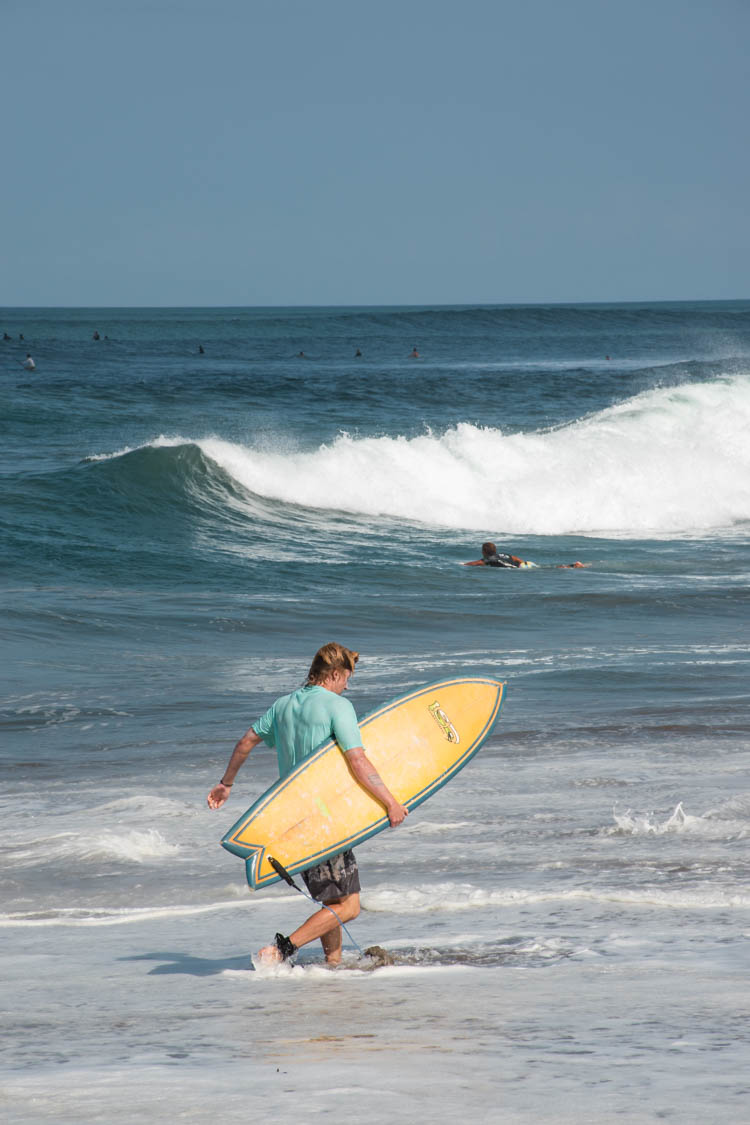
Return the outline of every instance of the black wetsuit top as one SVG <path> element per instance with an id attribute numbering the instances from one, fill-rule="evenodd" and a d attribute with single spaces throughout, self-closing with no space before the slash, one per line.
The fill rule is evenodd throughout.
<path id="1" fill-rule="evenodd" d="M 493 555 L 483 558 L 483 564 L 487 566 L 508 568 L 513 567 L 518 567 L 521 562 L 514 561 L 512 556 L 502 553 L 497 553 Z"/>

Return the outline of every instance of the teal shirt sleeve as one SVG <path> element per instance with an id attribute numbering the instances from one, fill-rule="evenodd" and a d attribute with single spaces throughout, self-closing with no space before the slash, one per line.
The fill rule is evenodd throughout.
<path id="1" fill-rule="evenodd" d="M 346 751 L 363 746 L 362 738 L 354 708 L 350 701 L 334 694 L 332 713 L 332 732 L 342 750 Z"/>
<path id="2" fill-rule="evenodd" d="M 252 724 L 252 728 L 269 747 L 275 747 L 276 743 L 275 738 L 275 705 L 272 705 L 262 717 Z"/>

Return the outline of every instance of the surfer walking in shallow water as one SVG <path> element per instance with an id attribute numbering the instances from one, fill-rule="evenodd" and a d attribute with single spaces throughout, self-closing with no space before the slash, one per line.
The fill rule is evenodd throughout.
<path id="1" fill-rule="evenodd" d="M 357 782 L 385 807 L 391 827 L 400 825 L 408 814 L 407 808 L 399 803 L 387 787 L 365 753 L 355 711 L 351 703 L 343 697 L 360 655 L 335 642 L 321 647 L 314 656 L 304 687 L 276 700 L 264 715 L 256 721 L 237 743 L 221 781 L 209 792 L 207 800 L 210 808 L 217 809 L 225 805 L 237 774 L 250 753 L 261 741 L 277 750 L 280 778 L 286 776 L 331 737 L 336 739 Z M 356 860 L 352 851 L 347 850 L 301 873 L 312 898 L 324 905 L 288 937 L 277 932 L 274 944 L 262 948 L 257 957 L 265 964 L 279 963 L 292 957 L 300 947 L 319 938 L 328 964 L 340 963 L 342 950 L 342 925 L 358 916 L 360 884 Z"/>

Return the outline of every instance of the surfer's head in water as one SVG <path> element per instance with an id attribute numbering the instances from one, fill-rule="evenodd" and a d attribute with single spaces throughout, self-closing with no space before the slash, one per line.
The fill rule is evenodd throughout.
<path id="1" fill-rule="evenodd" d="M 322 646 L 314 656 L 306 681 L 306 685 L 316 685 L 325 686 L 339 694 L 344 690 L 359 658 L 359 653 L 351 650 L 335 642 L 331 642 Z M 339 689 L 340 684 L 344 685 Z"/>

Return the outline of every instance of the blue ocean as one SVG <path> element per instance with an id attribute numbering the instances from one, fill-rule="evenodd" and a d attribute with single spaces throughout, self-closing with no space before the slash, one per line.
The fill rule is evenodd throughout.
<path id="1" fill-rule="evenodd" d="M 244 1121 L 380 1123 L 407 1119 L 542 1125 L 732 1124 L 750 1121 L 750 1001 L 748 997 L 750 786 L 750 301 L 479 307 L 0 310 L 3 688 L 0 703 L 5 806 L 0 909 L 6 979 L 0 1105 L 8 1125 Z M 348 696 L 361 716 L 413 687 L 451 676 L 482 674 L 508 681 L 507 699 L 497 728 L 475 759 L 401 827 L 361 844 L 362 914 L 350 927 L 358 945 L 385 947 L 395 964 L 370 971 L 347 939 L 343 969 L 326 970 L 319 945 L 304 947 L 294 968 L 255 969 L 250 955 L 306 918 L 309 904 L 284 884 L 251 893 L 241 861 L 218 846 L 222 834 L 275 778 L 275 753 L 262 747 L 244 767 L 222 811 L 205 805 L 237 739 L 277 696 L 300 685 L 315 649 L 333 639 L 361 652 Z M 468 566 L 486 540 L 537 565 L 520 571 Z"/>

